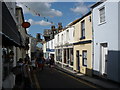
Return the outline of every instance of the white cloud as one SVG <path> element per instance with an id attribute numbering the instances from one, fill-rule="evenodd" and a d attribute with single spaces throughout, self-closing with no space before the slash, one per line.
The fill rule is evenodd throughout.
<path id="1" fill-rule="evenodd" d="M 29 28 L 26 28 L 27 33 L 29 33 L 30 29 L 29 31 Z"/>
<path id="2" fill-rule="evenodd" d="M 72 11 L 76 13 L 84 15 L 85 14 L 89 11 L 89 6 L 85 5 L 84 2 L 81 2 L 77 3 L 77 4 L 75 8 L 71 8 Z"/>
<path id="3" fill-rule="evenodd" d="M 62 12 L 58 10 L 56 10 L 51 8 L 51 2 L 24 2 L 24 3 L 21 3 L 19 2 L 17 3 L 17 5 L 23 8 L 23 11 L 24 13 L 29 13 L 35 15 L 35 12 L 39 13 L 41 16 L 53 16 L 54 17 L 54 16 L 62 16 Z M 28 8 L 26 8 L 26 6 L 30 8 L 30 10 Z M 25 6 L 25 5 L 27 5 Z M 34 12 L 34 11 L 36 11 Z"/>
<path id="4" fill-rule="evenodd" d="M 31 19 L 29 19 L 28 22 L 30 22 L 31 25 L 35 25 L 48 26 L 52 24 L 49 22 L 47 22 L 43 20 L 39 21 L 35 21 Z"/>
<path id="5" fill-rule="evenodd" d="M 24 2 L 58 2 L 60 0 L 25 0 Z M 8 1 L 17 2 L 15 1 L 19 2 L 23 2 L 24 1 L 22 0 L 6 0 Z"/>

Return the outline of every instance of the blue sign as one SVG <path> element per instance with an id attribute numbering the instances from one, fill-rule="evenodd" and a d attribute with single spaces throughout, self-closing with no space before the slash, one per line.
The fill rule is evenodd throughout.
<path id="1" fill-rule="evenodd" d="M 46 51 L 53 52 L 56 50 L 47 48 Z"/>

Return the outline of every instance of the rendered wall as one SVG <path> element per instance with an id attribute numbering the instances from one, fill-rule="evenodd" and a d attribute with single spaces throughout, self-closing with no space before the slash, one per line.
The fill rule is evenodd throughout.
<path id="1" fill-rule="evenodd" d="M 108 53 L 107 70 L 107 78 L 112 79 L 110 80 L 118 81 L 118 51 L 119 53 L 118 44 L 118 3 L 116 2 L 106 2 L 108 1 L 105 2 L 93 9 L 93 22 L 94 38 L 94 64 L 93 68 L 94 70 L 94 74 L 99 75 L 100 73 L 100 57 L 101 59 L 100 54 L 100 43 L 108 43 Z M 105 23 L 101 24 L 99 22 L 99 8 L 103 7 L 104 5 L 105 9 Z"/>

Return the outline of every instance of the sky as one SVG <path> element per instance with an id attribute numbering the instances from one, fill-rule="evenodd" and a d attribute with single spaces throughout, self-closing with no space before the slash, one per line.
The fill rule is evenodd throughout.
<path id="1" fill-rule="evenodd" d="M 44 30 L 46 29 L 50 29 L 51 27 L 51 25 L 55 25 L 56 29 L 59 22 L 62 23 L 62 26 L 65 27 L 71 22 L 72 22 L 77 19 L 84 15 L 90 11 L 90 6 L 94 4 L 96 2 L 24 2 L 20 3 L 22 2 L 17 2 L 17 5 L 23 8 L 24 17 L 25 21 L 26 21 L 31 23 L 31 25 L 27 30 L 29 34 L 31 34 L 35 38 L 37 33 L 41 33 L 43 35 Z"/>

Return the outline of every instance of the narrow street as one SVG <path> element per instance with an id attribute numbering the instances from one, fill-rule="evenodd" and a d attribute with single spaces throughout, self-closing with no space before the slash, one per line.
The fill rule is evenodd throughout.
<path id="1" fill-rule="evenodd" d="M 57 0 L 44 0 L 44 2 L 40 0 L 25 0 L 24 2 L 21 0 L 1 0 L 0 3 L 0 90 L 8 90 L 6 89 L 15 90 L 24 90 L 28 89 L 30 90 L 35 89 L 39 90 L 52 89 L 81 89 L 95 89 L 99 90 L 108 89 L 116 89 L 120 90 L 120 54 L 120 0 L 113 0 L 113 2 L 110 0 L 76 0 L 75 2 L 71 0 L 62 2 Z M 48 65 L 55 66 L 50 68 Z"/>
<path id="2" fill-rule="evenodd" d="M 52 88 L 97 88 L 97 87 L 86 82 L 73 77 L 58 70 L 54 68 L 50 68 L 47 66 L 43 68 L 45 69 L 44 70 L 40 70 L 37 72 L 37 76 L 39 84 L 41 89 Z"/>

